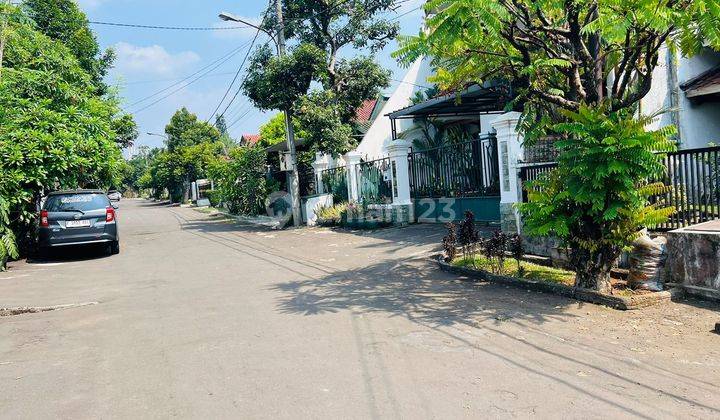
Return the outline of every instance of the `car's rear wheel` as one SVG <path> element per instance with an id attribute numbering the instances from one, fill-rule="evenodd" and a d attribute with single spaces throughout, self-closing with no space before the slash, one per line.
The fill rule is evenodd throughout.
<path id="1" fill-rule="evenodd" d="M 120 253 L 120 246 L 119 241 L 114 241 L 110 243 L 110 252 L 112 255 L 116 255 Z"/>

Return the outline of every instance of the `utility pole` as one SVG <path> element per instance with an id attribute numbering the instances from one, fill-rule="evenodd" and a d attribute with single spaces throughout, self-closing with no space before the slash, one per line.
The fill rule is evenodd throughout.
<path id="1" fill-rule="evenodd" d="M 297 154 L 295 144 L 294 128 L 292 122 L 292 110 L 287 107 L 284 111 L 286 131 L 286 139 L 290 158 L 291 170 L 288 182 L 289 186 L 292 204 L 293 222 L 295 227 L 300 226 L 302 221 L 301 217 L 299 183 L 299 178 L 297 166 Z M 283 17 L 282 4 L 282 0 L 275 0 L 276 11 L 278 22 L 278 53 L 280 57 L 285 56 L 285 30 Z"/>

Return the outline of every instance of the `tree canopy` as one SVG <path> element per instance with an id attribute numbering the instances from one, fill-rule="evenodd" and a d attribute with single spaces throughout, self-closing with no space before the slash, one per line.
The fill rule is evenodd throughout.
<path id="1" fill-rule="evenodd" d="M 76 57 L 80 65 L 90 76 L 93 82 L 98 88 L 105 89 L 103 78 L 112 65 L 115 58 L 113 50 L 109 49 L 103 52 L 100 47 L 93 32 L 89 27 L 88 19 L 74 0 L 27 0 L 22 3 L 28 15 L 35 23 L 36 29 L 50 38 L 58 41 L 65 45 Z"/>
<path id="2" fill-rule="evenodd" d="M 15 8 L 4 7 L 10 14 L 9 24 L 5 31 L 7 40 L 3 60 L 4 67 L 0 84 L 0 166 L 2 173 L 0 180 L 0 195 L 4 196 L 16 223 L 15 230 L 24 234 L 35 215 L 34 203 L 42 192 L 57 188 L 108 187 L 118 182 L 121 153 L 115 141 L 118 135 L 112 121 L 120 112 L 116 99 L 98 95 L 98 88 L 72 52 L 60 42 L 52 39 L 34 29 L 30 22 Z"/>
<path id="3" fill-rule="evenodd" d="M 166 144 L 168 151 L 174 151 L 183 147 L 197 145 L 206 142 L 217 142 L 220 137 L 220 132 L 212 125 L 206 122 L 200 121 L 196 115 L 190 112 L 187 108 L 183 107 L 174 114 L 165 129 L 167 137 Z"/>
<path id="4" fill-rule="evenodd" d="M 258 49 L 253 56 L 244 87 L 246 95 L 261 109 L 292 110 L 301 126 L 307 129 L 305 138 L 314 150 L 337 155 L 347 152 L 355 145 L 352 125 L 356 111 L 363 101 L 377 96 L 380 89 L 389 85 L 390 73 L 374 62 L 372 56 L 344 59 L 338 58 L 343 48 L 352 46 L 356 48 L 369 50 L 371 55 L 397 35 L 398 24 L 385 18 L 384 13 L 394 8 L 395 0 L 290 0 L 284 2 L 287 36 L 294 45 L 287 57 L 275 58 L 269 46 Z M 265 18 L 265 25 L 269 28 L 275 28 L 275 17 L 272 11 Z M 320 87 L 308 92 L 314 80 Z"/>
<path id="5" fill-rule="evenodd" d="M 551 113 L 550 121 L 563 118 L 554 111 L 560 109 L 577 111 L 582 104 L 595 105 L 609 101 L 608 111 L 613 112 L 632 107 L 650 91 L 652 72 L 657 67 L 661 48 L 666 45 L 692 56 L 705 46 L 720 47 L 720 27 L 716 24 L 720 14 L 720 6 L 716 0 L 675 1 L 612 0 L 608 1 L 586 0 L 430 0 L 424 8 L 433 14 L 426 21 L 427 29 L 415 37 L 400 37 L 401 48 L 395 55 L 408 63 L 421 56 L 430 56 L 438 69 L 435 79 L 445 89 L 457 89 L 469 84 L 500 78 L 510 82 L 517 96 L 514 108 L 525 111 L 528 121 L 537 121 Z"/>

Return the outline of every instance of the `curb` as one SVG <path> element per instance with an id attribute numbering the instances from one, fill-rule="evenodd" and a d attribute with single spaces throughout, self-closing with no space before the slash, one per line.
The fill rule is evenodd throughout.
<path id="1" fill-rule="evenodd" d="M 677 289 L 628 297 L 612 296 L 603 294 L 596 291 L 585 289 L 579 289 L 574 287 L 534 280 L 516 278 L 508 276 L 496 275 L 486 271 L 454 266 L 445 262 L 441 255 L 433 257 L 442 271 L 464 276 L 470 279 L 490 282 L 539 292 L 555 294 L 582 301 L 606 306 L 620 310 L 635 310 L 670 301 L 674 297 L 683 292 Z"/>

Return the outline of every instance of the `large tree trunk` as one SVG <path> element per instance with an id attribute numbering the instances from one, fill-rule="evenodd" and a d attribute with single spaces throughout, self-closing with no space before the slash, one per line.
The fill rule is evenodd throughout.
<path id="1" fill-rule="evenodd" d="M 616 247 L 603 247 L 592 251 L 581 248 L 575 244 L 572 248 L 570 257 L 571 263 L 576 273 L 576 279 L 575 286 L 581 288 L 595 290 L 603 293 L 612 294 L 612 289 L 610 275 L 611 270 L 618 258 L 620 253 L 620 249 Z"/>

